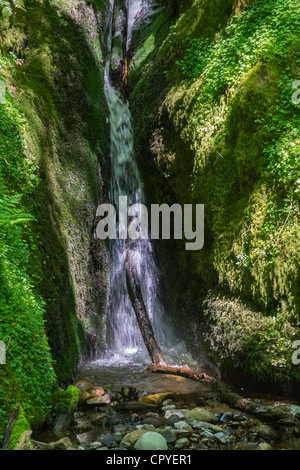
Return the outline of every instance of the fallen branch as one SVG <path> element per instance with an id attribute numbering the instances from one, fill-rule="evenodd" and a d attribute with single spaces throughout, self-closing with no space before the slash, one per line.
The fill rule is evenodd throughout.
<path id="1" fill-rule="evenodd" d="M 152 364 L 145 371 L 145 373 L 157 373 L 173 375 L 180 376 L 196 381 L 206 383 L 210 383 L 215 381 L 215 379 L 211 377 L 204 373 L 199 373 L 193 370 L 186 367 L 180 367 L 164 366 L 160 366 Z"/>
<path id="2" fill-rule="evenodd" d="M 134 251 L 128 247 L 126 254 L 125 266 L 126 272 L 126 279 L 129 296 L 131 301 L 144 342 L 153 364 L 166 366 L 167 364 L 162 352 L 155 339 L 154 332 L 150 320 L 148 316 L 146 307 L 144 303 L 139 278 L 134 259 Z"/>

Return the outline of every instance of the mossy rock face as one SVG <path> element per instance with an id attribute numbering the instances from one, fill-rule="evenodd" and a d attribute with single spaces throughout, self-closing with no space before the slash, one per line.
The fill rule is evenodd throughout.
<path id="1" fill-rule="evenodd" d="M 131 104 L 135 134 L 135 149 L 144 178 L 148 199 L 154 203 L 205 204 L 205 246 L 201 251 L 193 253 L 185 252 L 183 243 L 158 241 L 155 246 L 160 265 L 163 289 L 166 294 L 167 306 L 179 331 L 183 332 L 186 341 L 197 356 L 204 355 L 224 373 L 240 370 L 247 376 L 285 386 L 286 381 L 299 382 L 299 374 L 291 362 L 291 344 L 299 335 L 299 235 L 299 222 L 297 214 L 299 207 L 299 157 L 294 145 L 298 140 L 294 130 L 299 127 L 299 111 L 291 102 L 291 85 L 300 76 L 299 62 L 294 59 L 299 52 L 299 43 L 294 42 L 289 18 L 283 6 L 268 0 L 251 2 L 194 0 L 180 3 L 180 17 L 173 13 L 165 16 L 164 28 L 157 34 L 154 25 L 144 29 L 143 42 L 135 35 L 135 57 L 144 57 L 143 62 L 130 72 Z M 218 308 L 223 328 L 215 341 Z M 296 19 L 300 9 L 298 2 L 289 0 Z M 231 332 L 225 315 L 235 319 Z M 283 30 L 287 41 L 287 48 L 281 48 Z M 146 50 L 153 38 L 157 40 L 155 48 Z M 205 57 L 199 44 L 209 44 Z M 241 348 L 232 356 L 235 339 Z M 250 47 L 252 54 L 243 56 L 241 51 Z M 198 55 L 203 60 L 203 71 L 199 67 Z M 263 28 L 268 34 L 260 35 Z M 212 302 L 211 290 L 216 298 Z"/>
<path id="2" fill-rule="evenodd" d="M 21 194 L 20 208 L 35 218 L 35 222 L 0 229 L 0 246 L 5 255 L 0 264 L 0 309 L 5 312 L 5 321 L 0 322 L 0 339 L 8 342 L 12 328 L 15 335 L 7 353 L 7 364 L 1 368 L 0 412 L 5 415 L 16 401 L 23 403 L 27 418 L 33 424 L 40 425 L 49 411 L 51 393 L 56 379 L 62 384 L 69 383 L 80 357 L 103 347 L 105 340 L 105 312 L 109 289 L 109 258 L 107 246 L 94 239 L 93 228 L 97 206 L 106 197 L 110 164 L 106 159 L 109 133 L 106 117 L 106 103 L 103 88 L 101 21 L 106 2 L 42 1 L 26 4 L 26 11 L 17 10 L 11 19 L 2 19 L 0 25 L 1 54 L 0 61 L 0 78 L 7 84 L 6 103 L 0 110 L 1 154 L 0 165 L 0 192 L 6 196 Z M 0 437 L 4 429 L 0 421 Z M 13 327 L 16 315 L 17 328 Z"/>

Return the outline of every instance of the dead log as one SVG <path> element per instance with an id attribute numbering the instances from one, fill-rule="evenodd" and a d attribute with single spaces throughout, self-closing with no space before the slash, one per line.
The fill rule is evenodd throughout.
<path id="1" fill-rule="evenodd" d="M 11 411 L 9 416 L 8 423 L 7 423 L 4 435 L 3 445 L 2 449 L 6 450 L 9 444 L 10 439 L 11 435 L 12 427 L 14 422 L 17 418 L 21 405 L 19 404 L 17 404 L 15 408 Z"/>
<path id="2" fill-rule="evenodd" d="M 128 248 L 126 254 L 125 264 L 127 288 L 129 295 L 137 320 L 143 339 L 145 345 L 148 351 L 150 357 L 153 363 L 158 366 L 168 366 L 162 352 L 156 341 L 153 329 L 143 299 L 140 282 L 135 263 L 133 259 L 133 251 Z"/>
<path id="3" fill-rule="evenodd" d="M 196 381 L 204 383 L 211 383 L 215 381 L 215 379 L 211 377 L 204 373 L 199 373 L 193 370 L 186 367 L 174 367 L 166 365 L 156 365 L 152 364 L 144 371 L 147 373 L 157 373 L 173 375 L 180 376 Z"/>
<path id="4" fill-rule="evenodd" d="M 127 246 L 125 262 L 126 280 L 128 292 L 137 320 L 142 336 L 145 345 L 153 364 L 147 368 L 145 372 L 152 373 L 159 373 L 176 375 L 204 383 L 210 383 L 216 380 L 203 373 L 198 373 L 186 367 L 172 367 L 168 365 L 159 346 L 156 341 L 152 325 L 149 318 L 145 304 L 143 299 L 140 281 L 134 259 L 134 242 L 129 242 L 127 239 Z"/>

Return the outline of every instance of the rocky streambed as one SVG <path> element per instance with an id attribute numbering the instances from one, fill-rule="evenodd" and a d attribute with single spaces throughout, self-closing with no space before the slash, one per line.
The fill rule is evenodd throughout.
<path id="1" fill-rule="evenodd" d="M 199 389 L 188 393 L 168 391 L 150 394 L 131 386 L 124 386 L 117 390 L 113 390 L 108 386 L 104 387 L 80 379 L 74 385 L 80 389 L 81 393 L 77 410 L 70 414 L 54 416 L 52 422 L 48 423 L 51 429 L 40 433 L 33 438 L 34 448 L 38 450 L 112 450 L 116 451 L 133 450 L 239 450 L 294 450 L 300 448 L 300 406 L 287 400 L 276 401 L 271 397 L 245 397 L 233 391 L 225 384 L 215 381 L 203 383 Z M 174 377 L 174 381 L 185 380 Z"/>

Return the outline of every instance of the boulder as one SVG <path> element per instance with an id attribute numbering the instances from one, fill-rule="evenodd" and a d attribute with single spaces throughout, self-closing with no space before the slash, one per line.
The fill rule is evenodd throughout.
<path id="1" fill-rule="evenodd" d="M 94 387 L 94 385 L 89 382 L 88 382 L 84 380 L 78 380 L 74 385 L 74 387 L 78 388 L 81 392 L 91 392 L 91 391 Z"/>
<path id="2" fill-rule="evenodd" d="M 134 446 L 135 450 L 141 450 L 139 451 L 148 450 L 168 450 L 168 446 L 166 440 L 160 433 L 154 432 L 147 432 L 141 436 L 136 442 Z"/>
<path id="3" fill-rule="evenodd" d="M 219 421 L 218 420 L 214 414 L 210 411 L 204 408 L 195 408 L 186 412 L 185 417 L 188 421 L 188 419 L 192 420 L 201 421 L 212 423 L 216 423 Z"/>
<path id="4" fill-rule="evenodd" d="M 96 387 L 94 388 L 90 391 L 91 398 L 92 397 L 100 397 L 104 395 L 105 393 L 104 389 L 101 387 Z"/>

